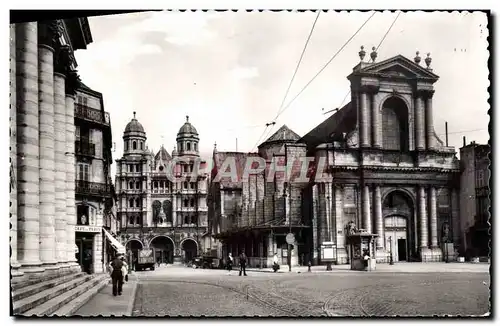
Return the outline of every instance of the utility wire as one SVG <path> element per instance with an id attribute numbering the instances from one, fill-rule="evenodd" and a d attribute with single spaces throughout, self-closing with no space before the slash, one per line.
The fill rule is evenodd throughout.
<path id="1" fill-rule="evenodd" d="M 378 50 L 386 38 L 388 34 L 389 33 L 396 22 L 401 13 L 400 11 L 397 15 L 381 40 L 375 50 L 375 52 L 378 52 Z M 350 90 L 349 90 L 338 108 L 338 109 L 342 108 L 342 106 L 349 95 L 350 94 Z M 324 114 L 326 114 L 330 112 L 335 111 L 336 109 L 325 112 Z M 373 63 L 373 59 L 370 59 L 369 63 L 371 60 Z"/>
<path id="2" fill-rule="evenodd" d="M 293 75 L 291 80 L 289 84 L 284 97 L 281 104 L 276 117 L 272 120 L 272 122 L 266 124 L 266 127 L 254 146 L 253 146 L 251 151 L 253 151 L 256 146 L 257 146 L 263 137 L 267 129 L 270 125 L 275 125 L 275 121 L 278 116 L 279 116 L 280 112 L 282 109 L 289 92 L 299 68 L 306 50 L 311 37 L 313 33 L 320 14 L 322 10 L 318 10 L 318 13 L 313 23 L 312 27 L 305 43 L 301 54 Z M 267 135 L 269 135 L 269 131 Z"/>
<path id="3" fill-rule="evenodd" d="M 286 91 L 286 92 L 276 116 L 272 121 L 275 121 L 278 116 L 283 108 L 286 99 L 288 95 L 293 82 L 301 63 L 306 50 L 309 42 L 314 30 L 319 17 L 322 10 L 318 10 L 318 13 L 313 24 L 310 32 L 307 39 L 298 62 L 291 80 Z"/>
<path id="4" fill-rule="evenodd" d="M 292 103 L 302 94 L 305 90 L 323 71 L 336 57 L 350 42 L 361 30 L 369 21 L 374 16 L 376 12 L 374 12 L 358 29 L 344 44 L 332 57 L 318 72 L 301 90 L 283 109 L 277 116 L 276 119 L 289 108 Z"/>

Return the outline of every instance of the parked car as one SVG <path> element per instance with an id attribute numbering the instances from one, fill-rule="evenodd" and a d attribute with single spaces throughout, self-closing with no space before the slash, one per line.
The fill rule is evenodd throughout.
<path id="1" fill-rule="evenodd" d="M 210 269 L 219 268 L 219 260 L 217 257 L 207 256 L 201 256 L 194 258 L 191 263 L 191 266 L 194 268 Z"/>

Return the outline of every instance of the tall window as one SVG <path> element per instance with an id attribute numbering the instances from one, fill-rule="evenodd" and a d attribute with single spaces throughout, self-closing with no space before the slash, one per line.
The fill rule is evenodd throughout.
<path id="1" fill-rule="evenodd" d="M 77 103 L 81 105 L 87 106 L 87 98 L 83 96 L 79 95 L 77 98 Z"/>
<path id="2" fill-rule="evenodd" d="M 143 150 L 143 143 L 141 140 L 140 145 L 140 149 Z"/>
<path id="3" fill-rule="evenodd" d="M 184 182 L 183 184 L 183 188 L 186 189 L 188 189 L 188 182 Z"/>
<path id="4" fill-rule="evenodd" d="M 194 149 L 194 151 L 197 151 L 197 143 L 193 143 Z"/>
<path id="5" fill-rule="evenodd" d="M 133 208 L 134 206 L 134 199 L 129 199 L 129 207 Z"/>
<path id="6" fill-rule="evenodd" d="M 190 207 L 194 207 L 195 205 L 194 206 L 195 202 L 194 199 L 191 199 L 190 202 Z"/>
<path id="7" fill-rule="evenodd" d="M 126 141 L 124 142 L 125 150 L 126 151 L 128 151 L 128 141 Z"/>
<path id="8" fill-rule="evenodd" d="M 137 148 L 137 142 L 135 141 L 134 140 L 132 144 L 133 150 L 136 150 Z"/>
<path id="9" fill-rule="evenodd" d="M 134 189 L 134 184 L 131 180 L 129 183 L 129 189 Z"/>
<path id="10" fill-rule="evenodd" d="M 136 207 L 141 207 L 141 202 L 140 198 L 137 198 L 136 201 Z"/>
<path id="11" fill-rule="evenodd" d="M 408 127 L 408 111 L 405 103 L 400 98 L 393 97 L 384 102 L 382 114 L 382 140 L 384 149 L 392 150 L 407 151 L 408 149 L 409 136 Z"/>
<path id="12" fill-rule="evenodd" d="M 90 181 L 90 166 L 88 163 L 84 163 L 80 162 L 78 164 L 78 173 L 77 171 L 78 180 L 87 181 L 87 182 Z"/>
<path id="13" fill-rule="evenodd" d="M 187 144 L 187 151 L 190 151 L 191 149 L 191 144 L 189 141 Z"/>

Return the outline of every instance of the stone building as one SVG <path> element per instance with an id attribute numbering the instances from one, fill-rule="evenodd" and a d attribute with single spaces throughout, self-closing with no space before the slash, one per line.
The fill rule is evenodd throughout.
<path id="1" fill-rule="evenodd" d="M 482 145 L 472 142 L 467 146 L 464 138 L 464 145 L 460 150 L 461 175 L 460 200 L 460 253 L 468 258 L 479 257 L 489 257 L 490 253 L 490 244 L 491 236 L 489 232 L 490 227 L 489 220 L 489 210 L 491 203 L 489 185 L 489 181 L 491 174 L 489 167 L 491 162 L 488 156 L 491 152 L 491 148 L 489 144 Z"/>
<path id="2" fill-rule="evenodd" d="M 118 242 L 109 231 L 116 232 L 116 227 L 112 230 L 115 225 L 116 217 L 113 213 L 115 191 L 111 178 L 112 150 L 112 139 L 110 119 L 109 113 L 104 111 L 103 98 L 102 94 L 89 88 L 82 82 L 76 93 L 75 110 L 75 130 L 76 184 L 75 190 L 76 210 L 76 243 L 78 250 L 76 254 L 77 260 L 84 270 L 90 273 L 101 273 L 105 271 L 105 264 L 119 251 L 124 253 L 124 246 L 117 246 Z"/>
<path id="3" fill-rule="evenodd" d="M 137 257 L 138 251 L 143 248 L 154 248 L 157 262 L 166 263 L 179 263 L 188 261 L 210 248 L 211 242 L 208 231 L 206 195 L 208 185 L 205 161 L 201 160 L 199 154 L 199 134 L 187 117 L 177 135 L 177 146 L 170 155 L 162 144 L 156 155 L 145 146 L 147 138 L 143 127 L 136 118 L 134 113 L 134 117 L 127 125 L 123 133 L 124 147 L 124 156 L 117 161 L 116 188 L 118 200 L 117 213 L 120 224 L 120 238 L 130 255 Z"/>
<path id="4" fill-rule="evenodd" d="M 15 24 L 10 24 L 10 153 L 12 186 L 10 195 L 11 249 L 12 283 L 23 282 L 27 279 L 45 278 L 49 275 L 59 275 L 80 270 L 75 257 L 75 232 L 76 216 L 75 193 L 75 104 L 75 96 L 79 83 L 74 55 L 74 50 L 83 49 L 93 41 L 86 17 L 61 20 Z"/>
<path id="5" fill-rule="evenodd" d="M 213 202 L 211 210 L 212 232 L 224 243 L 240 242 L 239 246 L 248 246 L 243 239 L 254 239 L 264 225 L 273 225 L 277 248 L 269 245 L 271 239 L 254 241 L 265 245 L 254 245 L 253 255 L 268 262 L 273 251 L 284 257 L 285 244 L 283 236 L 291 230 L 295 234 L 296 244 L 292 253 L 296 262 L 322 263 L 321 246 L 327 243 L 334 244 L 334 262 L 341 264 L 347 263 L 349 254 L 346 238 L 347 225 L 352 222 L 359 228 L 376 235 L 377 261 L 388 262 L 391 252 L 395 261 L 442 261 L 444 242 L 453 244 L 452 250 L 447 250 L 449 259 L 454 259 L 459 240 L 459 208 L 458 204 L 459 164 L 454 148 L 444 146 L 434 131 L 432 98 L 434 93 L 434 84 L 438 79 L 430 67 L 430 55 L 425 60 L 426 68 L 420 65 L 421 59 L 418 54 L 413 61 L 399 55 L 377 63 L 375 50 L 370 55 L 372 62 L 363 62 L 366 52 L 362 49 L 359 54 L 361 59 L 348 77 L 351 83 L 351 101 L 300 139 L 284 143 L 280 152 L 264 150 L 263 146 L 259 146 L 259 155 L 266 158 L 268 166 L 270 152 L 276 158 L 283 156 L 284 164 L 293 166 L 297 156 L 306 155 L 314 162 L 309 181 L 289 179 L 286 183 L 266 180 L 262 193 L 262 183 L 257 175 L 255 182 L 250 178 L 248 187 L 257 189 L 257 194 L 248 193 L 252 201 L 255 196 L 263 203 L 256 203 L 258 222 L 249 225 L 245 217 L 246 203 L 241 206 L 240 211 L 230 212 L 226 210 L 232 195 L 221 189 L 225 186 L 213 182 L 210 189 Z M 230 237 L 239 232 L 247 237 Z M 217 167 L 217 156 L 214 152 L 214 160 Z M 231 222 L 232 215 L 238 222 Z M 252 203 L 249 210 L 255 209 Z"/>

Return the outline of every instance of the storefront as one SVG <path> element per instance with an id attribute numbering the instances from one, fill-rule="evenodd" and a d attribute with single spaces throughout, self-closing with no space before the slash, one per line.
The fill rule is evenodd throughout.
<path id="1" fill-rule="evenodd" d="M 98 273 L 103 273 L 102 258 L 102 227 L 82 225 L 77 225 L 75 228 L 75 242 L 76 246 L 75 251 L 76 251 L 75 256 L 83 271 L 89 274 Z"/>

